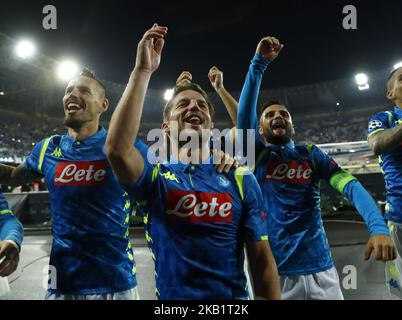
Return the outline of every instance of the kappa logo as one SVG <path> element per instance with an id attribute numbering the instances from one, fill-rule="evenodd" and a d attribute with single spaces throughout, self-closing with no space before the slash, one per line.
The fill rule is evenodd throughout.
<path id="1" fill-rule="evenodd" d="M 63 156 L 63 155 L 60 148 L 56 147 L 55 149 L 51 154 L 51 156 L 56 156 L 54 157 L 62 158 Z"/>
<path id="2" fill-rule="evenodd" d="M 165 179 L 177 182 L 178 183 L 180 183 L 176 176 L 170 172 L 169 171 L 165 173 L 161 173 L 159 174 L 165 178 Z"/>
<path id="3" fill-rule="evenodd" d="M 106 161 L 98 161 L 96 162 L 62 162 L 58 163 L 55 172 L 55 177 L 54 182 L 55 186 L 79 186 L 100 185 L 106 182 L 106 169 L 108 165 Z"/>
<path id="4" fill-rule="evenodd" d="M 379 120 L 373 120 L 369 122 L 369 124 L 368 128 L 370 131 L 376 129 L 376 128 L 380 128 L 382 126 L 382 122 Z"/>

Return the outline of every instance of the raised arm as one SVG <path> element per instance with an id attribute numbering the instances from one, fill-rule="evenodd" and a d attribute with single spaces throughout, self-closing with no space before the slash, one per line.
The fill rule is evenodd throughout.
<path id="1" fill-rule="evenodd" d="M 152 28 L 145 33 L 138 45 L 135 66 L 123 95 L 114 112 L 112 117 L 106 142 L 106 154 L 119 180 L 122 184 L 129 185 L 137 181 L 144 169 L 144 160 L 139 151 L 133 145 L 138 133 L 145 96 L 151 76 L 155 70 L 156 71 L 160 64 L 161 54 L 164 44 L 164 37 L 167 32 L 167 28 L 154 24 Z"/>
<path id="2" fill-rule="evenodd" d="M 253 129 L 258 130 L 257 105 L 262 77 L 269 63 L 273 61 L 279 54 L 283 48 L 284 45 L 279 42 L 280 41 L 273 37 L 265 37 L 258 44 L 255 55 L 250 65 L 240 97 L 238 110 L 237 121 L 239 129 Z M 259 137 L 257 133 L 256 138 Z"/>
<path id="3" fill-rule="evenodd" d="M 238 102 L 233 97 L 225 88 L 223 84 L 223 72 L 214 66 L 209 70 L 208 77 L 214 89 L 219 96 L 225 106 L 232 121 L 235 126 L 237 126 L 237 118 Z"/>

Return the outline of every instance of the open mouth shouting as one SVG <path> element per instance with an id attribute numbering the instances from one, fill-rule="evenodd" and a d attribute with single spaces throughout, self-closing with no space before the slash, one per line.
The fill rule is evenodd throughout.
<path id="1" fill-rule="evenodd" d="M 84 103 L 81 102 L 74 99 L 71 99 L 66 102 L 65 107 L 66 113 L 69 115 L 74 115 L 76 114 L 85 107 Z"/>
<path id="2" fill-rule="evenodd" d="M 282 121 L 273 121 L 271 125 L 271 129 L 274 134 L 277 135 L 281 135 L 285 134 L 287 129 L 287 125 L 286 122 Z"/>
<path id="3" fill-rule="evenodd" d="M 203 125 L 205 121 L 204 121 L 203 117 L 198 114 L 193 113 L 188 115 L 187 115 L 183 118 L 183 122 L 186 123 L 190 124 L 192 126 L 199 126 Z"/>

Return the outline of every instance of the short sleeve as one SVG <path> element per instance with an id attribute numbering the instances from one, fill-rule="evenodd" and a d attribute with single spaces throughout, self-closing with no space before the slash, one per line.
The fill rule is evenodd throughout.
<path id="1" fill-rule="evenodd" d="M 154 192 L 155 185 L 158 181 L 160 166 L 159 164 L 155 165 L 151 165 L 149 162 L 144 160 L 144 169 L 141 175 L 137 181 L 130 186 L 123 186 L 124 188 L 129 194 L 132 199 L 137 202 L 141 202 L 149 199 L 149 197 L 153 196 Z"/>
<path id="2" fill-rule="evenodd" d="M 24 164 L 25 169 L 29 172 L 36 174 L 38 174 L 43 175 L 42 168 L 43 163 L 46 151 L 49 144 L 51 138 L 47 138 L 38 143 L 34 148 L 31 153 L 26 160 Z"/>
<path id="3" fill-rule="evenodd" d="M 368 124 L 368 134 L 367 138 L 368 138 L 376 133 L 384 130 L 389 128 L 389 125 L 390 121 L 389 117 L 391 117 L 391 113 L 387 114 L 387 112 L 381 112 L 371 117 L 371 118 Z"/>
<path id="4" fill-rule="evenodd" d="M 247 169 L 241 167 L 235 170 L 235 176 L 236 182 L 239 188 L 241 197 L 243 201 L 242 226 L 243 233 L 245 237 L 245 241 L 260 241 L 268 239 L 266 221 L 267 214 L 264 210 L 262 192 L 254 175 L 250 173 Z"/>

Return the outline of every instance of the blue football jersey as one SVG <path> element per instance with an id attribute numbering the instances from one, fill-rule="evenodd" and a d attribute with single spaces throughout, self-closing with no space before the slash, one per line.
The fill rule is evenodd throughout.
<path id="1" fill-rule="evenodd" d="M 262 209 L 262 195 L 254 176 L 242 168 L 220 175 L 212 164 L 187 165 L 180 163 L 151 165 L 145 161 L 144 172 L 137 182 L 128 190 L 144 207 L 144 221 L 146 225 L 146 237 L 155 263 L 156 281 L 156 294 L 158 299 L 248 299 L 247 283 L 244 271 L 244 241 L 256 241 L 267 240 L 264 222 L 266 215 Z"/>
<path id="2" fill-rule="evenodd" d="M 270 245 L 278 267 L 279 274 L 284 276 L 312 274 L 332 268 L 333 263 L 321 216 L 319 182 L 321 178 L 335 185 L 339 191 L 343 191 L 344 187 L 355 177 L 344 175 L 335 161 L 314 145 L 294 146 L 293 141 L 284 146 L 264 145 L 258 131 L 257 103 L 262 77 L 269 64 L 267 59 L 256 53 L 250 65 L 239 101 L 238 114 L 238 128 L 243 129 L 254 129 L 256 133 L 254 146 L 256 164 L 248 164 L 253 167 L 264 198 L 264 208 L 268 215 L 266 221 Z"/>
<path id="3" fill-rule="evenodd" d="M 53 240 L 49 264 L 53 267 L 50 277 L 57 275 L 57 281 L 50 281 L 49 291 L 65 294 L 102 294 L 122 291 L 130 289 L 136 286 L 136 268 L 129 236 L 129 216 L 131 212 L 131 203 L 128 195 L 117 181 L 105 155 L 104 148 L 107 132 L 101 127 L 96 134 L 82 141 L 73 140 L 69 135 L 56 136 L 43 140 L 37 144 L 25 163 L 26 169 L 44 176 L 49 190 L 51 204 Z M 146 146 L 142 143 L 135 143 L 138 149 L 146 153 Z"/>
<path id="4" fill-rule="evenodd" d="M 13 240 L 20 248 L 23 238 L 23 229 L 21 224 L 18 220 L 13 214 L 12 210 L 10 210 L 7 202 L 3 194 L 0 191 L 0 240 Z"/>
<path id="5" fill-rule="evenodd" d="M 264 207 L 268 214 L 266 222 L 271 248 L 277 263 L 279 273 L 283 276 L 311 274 L 316 273 L 332 268 L 333 264 L 329 246 L 323 226 L 321 215 L 319 181 L 323 179 L 329 182 L 332 176 L 341 170 L 334 160 L 314 145 L 306 145 L 296 146 L 291 142 L 283 147 L 271 145 L 265 146 L 259 153 L 254 173 L 262 190 L 264 197 Z"/>
<path id="6" fill-rule="evenodd" d="M 386 198 L 387 202 L 386 207 L 385 218 L 397 223 L 402 223 L 402 144 L 390 153 L 383 154 L 379 156 L 379 160 L 380 164 L 386 184 L 386 188 L 387 194 Z M 386 130 L 402 124 L 402 110 L 395 106 L 393 111 L 389 111 L 381 112 L 373 116 L 370 120 L 368 126 L 368 138 L 378 132 Z"/>

